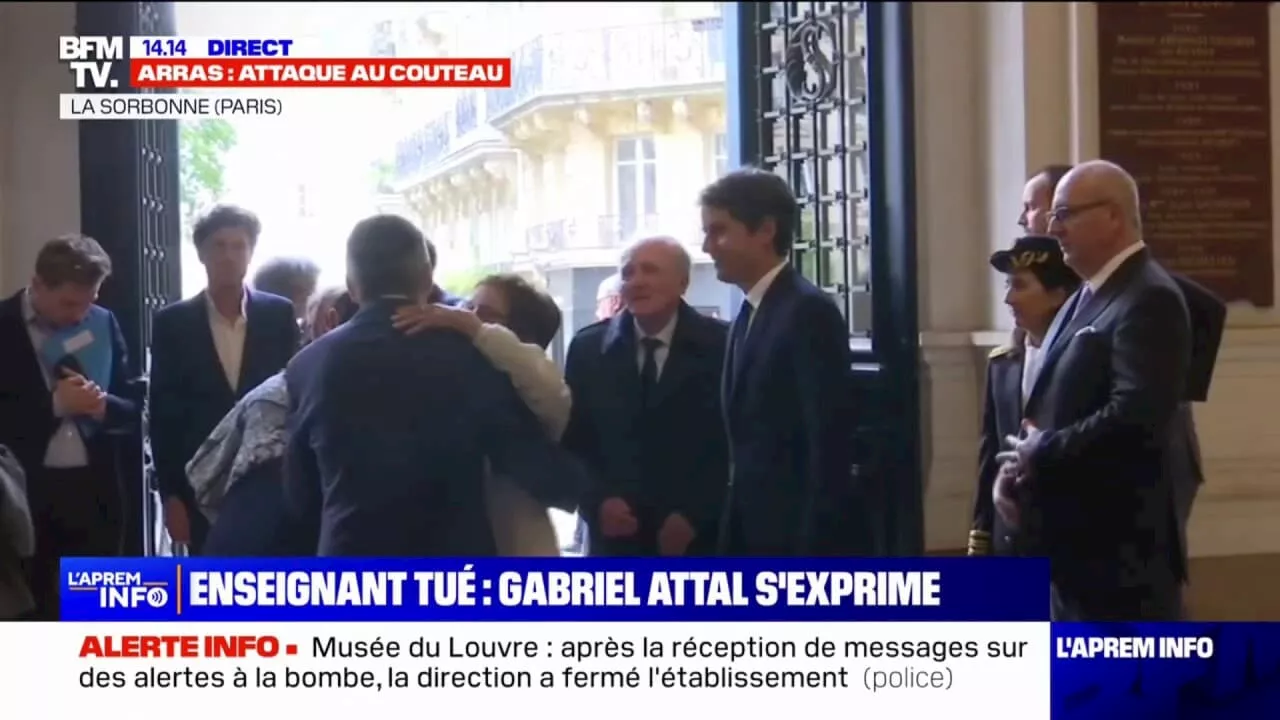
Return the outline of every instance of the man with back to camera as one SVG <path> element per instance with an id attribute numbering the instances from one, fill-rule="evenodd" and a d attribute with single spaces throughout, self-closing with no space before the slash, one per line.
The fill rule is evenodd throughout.
<path id="1" fill-rule="evenodd" d="M 1086 281 L 1059 314 L 1045 340 L 1041 365 L 1023 411 L 1026 419 L 1022 438 L 1012 438 L 993 492 L 998 512 L 1027 539 L 1029 554 L 1048 555 L 1051 565 L 1053 619 L 1057 620 L 1104 621 L 1173 620 L 1181 615 L 1181 586 L 1186 574 L 1186 555 L 1179 528 L 1172 478 L 1167 473 L 1179 429 L 1174 422 L 1185 388 L 1191 356 L 1191 331 L 1187 306 L 1179 286 L 1150 255 L 1143 243 L 1137 184 L 1122 168 L 1105 161 L 1092 161 L 1073 168 L 1055 188 L 1049 232 L 1059 238 L 1067 264 Z"/>
<path id="2" fill-rule="evenodd" d="M 168 532 L 175 542 L 186 544 L 197 553 L 207 530 L 184 469 L 214 427 L 245 394 L 284 368 L 298 347 L 300 334 L 292 301 L 245 287 L 245 277 L 262 227 L 255 215 L 235 206 L 218 206 L 196 223 L 192 237 L 207 275 L 207 288 L 192 298 L 172 304 L 158 312 L 153 320 L 150 399 L 152 448 Z"/>
<path id="3" fill-rule="evenodd" d="M 731 326 L 723 379 L 723 404 L 730 451 L 728 496 L 720 529 L 720 552 L 737 555 L 776 556 L 839 556 L 869 552 L 868 528 L 854 502 L 849 448 L 853 432 L 851 363 L 847 323 L 829 297 L 788 264 L 799 216 L 796 201 L 784 179 L 759 169 L 734 170 L 704 189 L 700 197 L 705 251 L 713 258 L 719 279 L 739 287 L 747 296 Z"/>
<path id="4" fill-rule="evenodd" d="M 573 395 L 571 418 L 563 443 L 588 466 L 592 483 L 579 507 L 590 528 L 589 549 L 594 556 L 705 555 L 713 551 L 724 490 L 727 453 L 719 394 L 728 324 L 700 314 L 683 300 L 693 268 L 688 252 L 673 237 L 657 236 L 639 240 L 625 252 L 620 273 L 625 309 L 610 319 L 586 326 L 574 337 L 567 354 L 565 376 Z"/>
<path id="5" fill-rule="evenodd" d="M 121 396 L 130 379 L 126 343 L 113 313 L 95 304 L 101 285 L 111 273 L 112 263 L 100 244 L 87 236 L 69 235 L 47 242 L 37 255 L 35 271 L 29 286 L 0 304 L 0 444 L 10 450 L 25 475 L 26 497 L 35 533 L 35 555 L 27 560 L 29 587 L 34 597 L 36 620 L 58 620 L 59 608 L 59 561 L 64 556 L 118 556 L 123 549 L 124 493 L 116 459 L 118 450 L 111 435 L 132 430 L 139 418 L 136 403 Z"/>
<path id="6" fill-rule="evenodd" d="M 428 297 L 431 273 L 423 234 L 401 217 L 380 214 L 357 223 L 347 243 L 349 289 L 361 307 L 353 319 L 305 347 L 285 371 L 291 405 L 285 466 L 285 500 L 293 515 L 316 530 L 318 556 L 490 556 L 496 553 L 484 496 L 485 464 L 546 506 L 572 507 L 585 480 L 581 466 L 552 440 L 518 396 L 507 376 L 492 366 L 467 337 L 454 331 L 433 329 L 407 336 L 392 325 L 396 309 Z"/>

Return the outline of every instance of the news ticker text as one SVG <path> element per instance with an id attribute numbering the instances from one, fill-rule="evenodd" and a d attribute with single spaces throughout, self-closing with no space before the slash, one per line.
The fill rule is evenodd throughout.
<path id="1" fill-rule="evenodd" d="M 1045 624 L 745 624 L 741 625 L 501 623 L 435 624 L 310 624 L 287 627 L 249 623 L 235 627 L 182 624 L 60 624 L 54 627 L 63 687 L 68 695 L 114 704 L 161 689 L 214 689 L 225 712 L 250 711 L 254 700 L 282 690 L 340 690 L 374 710 L 394 707 L 401 692 L 431 690 L 442 700 L 463 699 L 474 712 L 510 710 L 534 699 L 581 699 L 583 690 L 632 694 L 624 703 L 652 709 L 667 701 L 696 698 L 725 710 L 755 713 L 766 707 L 818 710 L 833 701 L 856 699 L 865 712 L 938 712 L 949 707 L 973 707 L 973 714 L 949 717 L 980 717 L 978 699 L 1011 681 L 1028 708 L 1048 707 L 1050 637 Z M 759 691 L 748 695 L 722 694 L 735 688 Z M 324 708 L 324 695 L 315 696 L 315 708 Z M 311 710 L 309 697 L 295 710 Z"/>

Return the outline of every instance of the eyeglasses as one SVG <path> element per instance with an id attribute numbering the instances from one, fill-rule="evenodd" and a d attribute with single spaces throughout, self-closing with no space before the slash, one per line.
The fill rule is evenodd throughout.
<path id="1" fill-rule="evenodd" d="M 1058 206 L 1049 211 L 1048 216 L 1051 222 L 1064 223 L 1079 215 L 1088 211 L 1109 205 L 1112 202 L 1107 199 L 1073 206 L 1069 205 Z"/>

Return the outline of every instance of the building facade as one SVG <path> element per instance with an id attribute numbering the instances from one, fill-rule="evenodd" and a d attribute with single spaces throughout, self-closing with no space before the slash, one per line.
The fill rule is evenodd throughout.
<path id="1" fill-rule="evenodd" d="M 396 148 L 394 185 L 407 199 L 440 251 L 442 275 L 465 268 L 524 272 L 540 278 L 565 312 L 565 337 L 594 320 L 595 293 L 600 281 L 615 271 L 621 249 L 637 234 L 661 231 L 685 242 L 696 262 L 688 300 L 701 309 L 727 318 L 733 305 L 730 289 L 717 281 L 708 258 L 700 252 L 701 234 L 696 198 L 701 188 L 726 170 L 725 64 L 720 3 L 480 3 L 461 5 L 454 11 L 397 18 L 378 27 L 375 52 L 403 56 L 511 56 L 514 81 L 509 89 L 401 92 L 396 100 L 416 124 L 406 128 Z"/>

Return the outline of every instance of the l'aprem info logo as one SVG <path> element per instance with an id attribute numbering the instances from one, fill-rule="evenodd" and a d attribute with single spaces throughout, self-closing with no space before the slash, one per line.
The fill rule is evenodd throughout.
<path id="1" fill-rule="evenodd" d="M 142 607 L 163 608 L 168 604 L 170 595 L 167 581 L 143 581 L 141 573 L 133 572 L 71 572 L 67 573 L 67 587 L 70 592 L 93 592 L 97 594 L 99 608 L 138 608 Z"/>
<path id="2" fill-rule="evenodd" d="M 118 61 L 124 61 L 124 37 L 88 36 L 59 36 L 59 60 L 65 63 L 74 74 L 75 86 L 77 90 L 106 90 L 119 87 L 119 81 L 111 77 L 113 64 Z"/>

